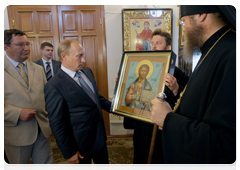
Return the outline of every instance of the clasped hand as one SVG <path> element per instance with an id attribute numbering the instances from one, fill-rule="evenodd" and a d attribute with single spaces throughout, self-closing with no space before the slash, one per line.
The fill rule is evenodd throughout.
<path id="1" fill-rule="evenodd" d="M 70 158 L 68 159 L 69 163 L 74 164 L 79 164 L 80 162 L 79 158 L 82 159 L 84 158 L 79 152 L 78 150 L 77 153 Z"/>

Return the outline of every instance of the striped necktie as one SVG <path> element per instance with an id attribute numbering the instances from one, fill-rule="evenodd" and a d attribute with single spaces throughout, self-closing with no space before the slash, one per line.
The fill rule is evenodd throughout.
<path id="1" fill-rule="evenodd" d="M 46 76 L 48 82 L 52 77 L 52 73 L 51 69 L 50 62 L 46 62 L 47 66 L 46 67 Z"/>
<path id="2" fill-rule="evenodd" d="M 96 103 L 95 95 L 94 94 L 92 90 L 91 89 L 84 80 L 81 75 L 81 73 L 77 72 L 76 72 L 75 76 L 78 77 L 79 82 L 84 91 L 88 94 L 88 96 L 92 98 L 92 100 Z"/>
<path id="3" fill-rule="evenodd" d="M 18 66 L 20 69 L 19 73 L 23 79 L 27 86 L 29 86 L 28 80 L 28 76 L 25 71 L 24 68 L 24 64 L 23 63 L 19 63 Z"/>

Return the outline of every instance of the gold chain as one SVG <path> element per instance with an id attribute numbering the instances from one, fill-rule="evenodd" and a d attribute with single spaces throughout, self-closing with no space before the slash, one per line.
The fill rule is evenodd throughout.
<path id="1" fill-rule="evenodd" d="M 231 28 L 229 29 L 223 34 L 222 34 L 221 38 L 220 36 L 219 38 L 208 51 L 204 57 L 199 63 L 197 67 L 196 66 L 195 71 L 201 64 L 206 57 L 214 47 L 220 40 L 223 36 L 231 30 Z M 187 86 L 187 84 L 184 89 L 180 94 L 180 96 L 176 103 L 175 104 L 173 112 L 177 112 L 176 111 L 178 108 L 180 104 L 181 100 L 182 97 L 186 90 Z"/>

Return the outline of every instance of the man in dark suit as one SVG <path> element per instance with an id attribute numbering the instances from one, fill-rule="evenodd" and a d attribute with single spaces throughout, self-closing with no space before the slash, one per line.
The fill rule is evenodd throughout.
<path id="1" fill-rule="evenodd" d="M 101 109 L 103 109 L 110 112 L 111 103 L 98 93 L 97 86 L 91 69 L 83 66 L 85 62 L 83 47 L 75 40 L 69 39 L 65 39 L 58 45 L 58 54 L 62 61 L 62 65 L 57 75 L 52 78 L 46 85 L 44 89 L 45 97 L 50 124 L 52 131 L 57 143 L 63 154 L 65 159 L 74 164 L 90 164 L 92 158 L 94 163 L 107 164 L 109 163 L 106 145 L 106 135 L 103 117 Z"/>
<path id="2" fill-rule="evenodd" d="M 43 54 L 42 58 L 34 62 L 35 63 L 42 66 L 44 68 L 46 75 L 47 81 L 51 79 L 59 70 L 61 66 L 61 62 L 57 61 L 52 59 L 53 53 L 53 45 L 51 43 L 47 42 L 43 42 L 41 45 L 40 49 L 42 56 Z"/>

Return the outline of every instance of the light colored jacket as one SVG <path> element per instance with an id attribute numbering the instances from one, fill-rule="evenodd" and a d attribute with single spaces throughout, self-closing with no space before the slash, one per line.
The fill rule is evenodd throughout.
<path id="1" fill-rule="evenodd" d="M 24 146 L 33 144 L 36 140 L 38 135 L 38 128 L 40 127 L 45 137 L 47 138 L 51 135 L 51 130 L 50 128 L 46 110 L 44 94 L 44 86 L 47 81 L 42 67 L 30 61 L 26 61 L 26 63 L 28 72 L 29 88 L 26 84 L 15 67 L 12 64 L 5 56 L 4 59 L 4 139 L 5 145 L 16 146 Z M 37 111 L 36 115 L 32 119 L 28 121 L 23 121 L 19 119 L 20 113 L 23 108 L 30 109 L 36 109 Z"/>

